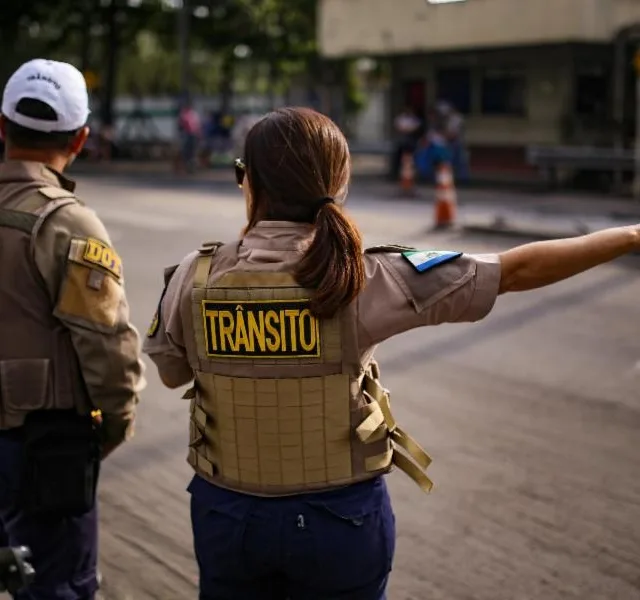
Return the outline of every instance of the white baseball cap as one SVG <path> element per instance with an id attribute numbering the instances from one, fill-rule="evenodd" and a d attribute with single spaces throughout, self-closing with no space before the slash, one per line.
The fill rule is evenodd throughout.
<path id="1" fill-rule="evenodd" d="M 35 59 L 22 65 L 10 78 L 5 88 L 2 103 L 2 114 L 9 120 L 28 129 L 47 133 L 54 132 L 68 132 L 77 130 L 86 124 L 89 116 L 89 101 L 85 79 L 81 72 L 70 64 L 51 60 Z M 36 119 L 23 115 L 16 111 L 19 101 L 27 98 L 41 101 L 52 108 L 58 117 L 56 121 Z"/>

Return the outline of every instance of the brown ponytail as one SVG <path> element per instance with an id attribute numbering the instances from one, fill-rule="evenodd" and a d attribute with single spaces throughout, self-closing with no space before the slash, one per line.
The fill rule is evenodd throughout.
<path id="1" fill-rule="evenodd" d="M 363 288 L 365 282 L 364 265 L 362 257 L 362 241 L 360 233 L 355 225 L 335 203 L 328 203 L 320 208 L 315 221 L 316 231 L 314 239 L 307 251 L 298 263 L 294 273 L 296 280 L 302 287 L 315 290 L 311 300 L 311 310 L 317 317 L 331 317 L 342 307 L 353 301 Z"/>
<path id="2" fill-rule="evenodd" d="M 313 224 L 315 228 L 314 238 L 307 250 L 293 270 L 293 274 L 299 285 L 311 292 L 311 310 L 317 317 L 330 317 L 354 300 L 364 286 L 365 279 L 361 236 L 356 226 L 342 210 L 350 177 L 350 156 L 347 141 L 337 125 L 326 116 L 307 108 L 282 108 L 268 114 L 249 131 L 245 141 L 245 163 L 250 195 L 248 231 L 261 220 L 289 221 Z"/>

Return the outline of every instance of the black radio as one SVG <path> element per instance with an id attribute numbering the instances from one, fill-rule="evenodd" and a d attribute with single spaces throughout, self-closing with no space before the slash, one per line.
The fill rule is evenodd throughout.
<path id="1" fill-rule="evenodd" d="M 30 550 L 26 547 L 18 547 L 16 548 L 0 548 L 0 592 L 7 592 L 13 596 L 18 591 L 28 586 L 32 583 L 36 573 L 31 565 L 27 560 L 32 556 Z"/>

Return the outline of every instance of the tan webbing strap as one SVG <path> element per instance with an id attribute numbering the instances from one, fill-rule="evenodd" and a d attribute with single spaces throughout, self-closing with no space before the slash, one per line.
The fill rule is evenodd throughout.
<path id="1" fill-rule="evenodd" d="M 193 282 L 194 288 L 205 288 L 207 284 L 213 257 L 212 255 L 200 255 L 197 259 L 196 269 Z"/>
<path id="2" fill-rule="evenodd" d="M 187 389 L 182 396 L 181 399 L 188 400 L 192 400 L 196 398 L 196 388 L 195 383 L 194 385 Z"/>
<path id="3" fill-rule="evenodd" d="M 391 439 L 395 444 L 407 452 L 407 453 L 422 469 L 426 470 L 433 461 L 430 457 L 414 439 L 401 429 L 397 428 L 391 435 Z"/>
<path id="4" fill-rule="evenodd" d="M 202 472 L 203 472 L 210 477 L 214 476 L 216 470 L 213 463 L 200 453 L 196 452 L 197 456 L 197 468 Z"/>
<path id="5" fill-rule="evenodd" d="M 433 483 L 426 474 L 422 471 L 412 462 L 406 457 L 398 451 L 394 451 L 392 460 L 396 467 L 402 471 L 414 481 L 425 493 L 429 493 L 433 487 Z"/>
<path id="6" fill-rule="evenodd" d="M 429 478 L 423 473 L 433 461 L 424 450 L 414 439 L 398 426 L 391 412 L 389 394 L 377 381 L 367 374 L 363 382 L 363 389 L 380 407 L 380 414 L 383 415 L 384 425 L 395 447 L 393 453 L 393 463 L 418 484 L 426 492 L 430 491 L 433 485 Z M 381 418 L 376 416 L 378 411 L 374 411 L 356 431 L 361 440 L 366 443 L 363 437 L 371 438 L 372 432 L 367 435 L 369 428 Z M 368 458 L 372 465 L 384 463 L 384 455 Z M 366 423 L 367 427 L 360 431 L 360 427 Z M 406 454 L 401 453 L 399 449 L 403 450 Z"/>
<path id="7" fill-rule="evenodd" d="M 376 434 L 385 423 L 384 415 L 378 403 L 374 402 L 367 407 L 373 411 L 356 429 L 356 434 L 360 440 L 362 442 L 366 444 L 372 442 L 371 438 Z"/>
<path id="8" fill-rule="evenodd" d="M 194 275 L 194 288 L 206 288 L 213 258 L 219 249 L 223 244 L 220 242 L 205 242 L 199 249 L 199 255 L 197 258 L 196 271 Z"/>
<path id="9" fill-rule="evenodd" d="M 207 415 L 205 411 L 196 403 L 192 415 L 195 423 L 202 429 L 206 428 L 207 420 Z"/>
<path id="10" fill-rule="evenodd" d="M 365 458 L 365 469 L 370 472 L 382 470 L 388 468 L 391 464 L 395 454 L 394 449 L 390 448 L 383 453 L 371 457 Z"/>
<path id="11" fill-rule="evenodd" d="M 76 198 L 69 196 L 67 191 L 67 196 L 56 200 L 52 200 L 47 203 L 42 211 L 38 211 L 38 219 L 32 231 L 30 247 L 32 256 L 35 256 L 35 245 L 39 231 L 46 221 L 49 216 L 59 209 L 65 206 L 78 203 Z"/>
<path id="12" fill-rule="evenodd" d="M 216 471 L 214 464 L 201 454 L 195 448 L 190 448 L 188 454 L 187 462 L 199 473 L 204 474 L 212 478 L 213 478 Z"/>

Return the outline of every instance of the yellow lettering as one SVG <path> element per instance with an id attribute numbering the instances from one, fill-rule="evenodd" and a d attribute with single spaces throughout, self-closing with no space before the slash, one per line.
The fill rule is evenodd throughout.
<path id="1" fill-rule="evenodd" d="M 216 301 L 204 300 L 202 304 L 206 346 L 208 354 L 214 356 L 229 356 L 265 358 L 289 358 L 319 355 L 319 321 L 302 302 L 285 300 L 268 303 L 245 301 Z"/>
<path id="2" fill-rule="evenodd" d="M 106 268 L 110 270 L 112 270 L 113 266 L 112 268 L 113 259 L 111 251 L 109 248 L 104 248 L 102 253 L 101 260 L 101 264 Z"/>
<path id="3" fill-rule="evenodd" d="M 309 309 L 305 309 L 300 313 L 299 320 L 300 340 L 303 351 L 309 352 L 313 350 L 316 344 L 316 320 L 311 313 Z M 309 338 L 305 337 L 308 331 Z M 305 320 L 308 320 L 308 324 L 305 324 Z"/>
<path id="4" fill-rule="evenodd" d="M 98 263 L 101 259 L 102 251 L 103 247 L 93 240 L 87 240 L 87 244 L 85 252 L 85 259 L 94 262 Z"/>
<path id="5" fill-rule="evenodd" d="M 235 346 L 237 351 L 241 350 L 241 345 L 244 346 L 245 351 L 253 352 L 254 346 L 253 338 L 248 337 L 244 318 L 244 314 L 241 310 L 236 312 L 236 327 Z"/>
<path id="6" fill-rule="evenodd" d="M 279 314 L 280 327 L 281 341 L 281 349 L 283 352 L 287 350 L 287 339 L 286 330 L 285 311 L 280 309 Z"/>
<path id="7" fill-rule="evenodd" d="M 119 279 L 122 275 L 122 263 L 120 258 L 115 251 L 115 250 L 106 246 L 97 240 L 88 238 L 83 256 L 84 260 L 90 263 L 98 265 L 106 269 Z"/>
<path id="8" fill-rule="evenodd" d="M 278 319 L 278 314 L 272 310 L 268 310 L 265 316 L 265 324 L 267 330 L 271 336 L 271 338 L 267 339 L 267 346 L 270 351 L 275 352 L 280 349 L 280 336 L 278 331 L 272 323 L 274 320 L 277 325 Z"/>
<path id="9" fill-rule="evenodd" d="M 261 351 L 263 352 L 266 350 L 266 346 L 264 316 L 264 312 L 260 311 L 258 314 L 259 318 L 259 325 L 256 321 L 256 314 L 252 312 L 248 312 L 249 336 L 252 341 L 252 351 L 256 340 Z"/>
<path id="10" fill-rule="evenodd" d="M 285 311 L 285 315 L 289 318 L 290 327 L 291 351 L 297 351 L 298 347 L 297 343 L 298 341 L 298 337 L 296 327 L 296 319 L 299 314 L 299 310 L 290 309 Z"/>
<path id="11" fill-rule="evenodd" d="M 214 352 L 218 350 L 218 346 L 216 332 L 216 322 L 218 315 L 218 310 L 205 310 L 205 316 L 209 330 L 209 336 L 211 344 L 211 348 Z"/>
<path id="12" fill-rule="evenodd" d="M 229 311 L 220 311 L 219 316 L 219 323 L 221 343 L 221 350 L 223 351 L 227 350 L 227 342 L 230 350 L 234 352 L 236 351 L 233 338 L 234 320 L 233 314 Z"/>

